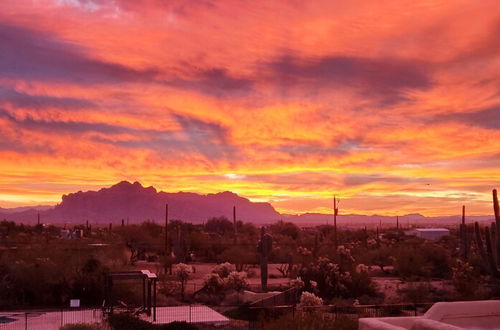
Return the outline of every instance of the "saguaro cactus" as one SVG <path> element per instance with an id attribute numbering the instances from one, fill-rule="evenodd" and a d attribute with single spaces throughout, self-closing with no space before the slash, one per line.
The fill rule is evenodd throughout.
<path id="1" fill-rule="evenodd" d="M 475 223 L 475 232 L 478 249 L 484 262 L 489 270 L 491 275 L 500 278 L 500 270 L 498 267 L 500 264 L 500 240 L 499 236 L 500 232 L 500 211 L 496 188 L 493 191 L 493 201 L 495 217 L 495 222 L 491 224 L 491 229 L 485 226 L 485 240 L 484 245 L 481 237 L 481 233 L 478 222 Z"/>
<path id="2" fill-rule="evenodd" d="M 261 274 L 261 285 L 262 291 L 267 291 L 268 266 L 268 257 L 272 250 L 272 236 L 266 233 L 264 227 L 261 227 L 261 238 L 258 244 L 257 249 L 260 258 Z"/>
<path id="3" fill-rule="evenodd" d="M 463 205 L 462 208 L 462 221 L 459 228 L 460 240 L 460 255 L 463 260 L 467 260 L 468 256 L 468 251 L 469 247 L 468 240 L 468 234 L 467 227 L 465 223 L 465 205 Z"/>
<path id="4" fill-rule="evenodd" d="M 339 203 L 339 200 L 334 196 L 333 204 L 334 222 L 334 246 L 336 250 L 338 246 L 337 229 L 337 217 L 339 209 L 338 207 Z"/>
<path id="5" fill-rule="evenodd" d="M 493 197 L 493 201 L 495 218 L 495 223 L 496 223 L 494 236 L 495 238 L 494 240 L 496 244 L 496 251 L 495 251 L 497 258 L 498 263 L 500 264 L 500 210 L 498 198 L 496 189 L 493 189 L 492 193 Z"/>

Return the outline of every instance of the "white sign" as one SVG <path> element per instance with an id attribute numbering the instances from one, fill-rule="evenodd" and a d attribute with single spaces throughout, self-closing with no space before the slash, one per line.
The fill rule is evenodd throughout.
<path id="1" fill-rule="evenodd" d="M 70 302 L 70 307 L 72 307 L 76 308 L 80 307 L 80 300 L 78 299 L 71 299 Z"/>

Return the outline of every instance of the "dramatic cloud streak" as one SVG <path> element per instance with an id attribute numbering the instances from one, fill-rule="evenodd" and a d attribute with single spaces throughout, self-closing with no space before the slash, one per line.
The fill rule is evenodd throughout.
<path id="1" fill-rule="evenodd" d="M 192 191 L 206 193 L 230 190 L 257 201 L 268 201 L 283 212 L 331 212 L 331 195 L 341 195 L 343 212 L 399 214 L 420 212 L 429 215 L 457 214 L 464 203 L 473 214 L 490 214 L 489 191 L 500 186 L 500 57 L 498 1 L 445 1 L 323 1 L 306 3 L 294 1 L 265 1 L 55 0 L 0 1 L 0 172 L 0 207 L 57 202 L 62 193 L 105 186 L 123 180 L 138 181 L 168 191 Z"/>

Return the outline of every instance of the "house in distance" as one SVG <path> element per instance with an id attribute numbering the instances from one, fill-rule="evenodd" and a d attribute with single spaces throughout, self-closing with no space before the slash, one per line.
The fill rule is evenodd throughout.
<path id="1" fill-rule="evenodd" d="M 449 230 L 445 228 L 415 228 L 404 233 L 407 235 L 411 235 L 425 239 L 432 240 L 438 240 L 442 237 L 450 234 Z"/>

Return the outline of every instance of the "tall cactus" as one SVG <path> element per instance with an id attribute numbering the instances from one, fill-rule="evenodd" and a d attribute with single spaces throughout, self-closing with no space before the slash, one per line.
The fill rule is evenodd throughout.
<path id="1" fill-rule="evenodd" d="M 468 240 L 468 234 L 467 227 L 465 223 L 465 205 L 463 205 L 462 208 L 462 221 L 459 228 L 460 240 L 460 255 L 463 260 L 467 260 L 468 256 L 468 251 L 469 247 Z"/>
<path id="2" fill-rule="evenodd" d="M 487 265 L 491 275 L 500 279 L 500 269 L 498 268 L 500 264 L 500 240 L 499 236 L 500 232 L 500 212 L 496 188 L 493 191 L 493 201 L 495 217 L 495 222 L 491 224 L 491 228 L 485 227 L 485 244 L 484 246 L 478 222 L 475 223 L 475 228 L 476 242 L 480 253 L 484 263 Z"/>
<path id="3" fill-rule="evenodd" d="M 334 242 L 334 246 L 336 250 L 338 246 L 337 225 L 337 217 L 339 210 L 339 206 L 338 208 L 339 203 L 339 199 L 338 199 L 334 196 L 333 202 L 333 206 L 334 224 L 334 238 L 333 236 Z"/>
<path id="4" fill-rule="evenodd" d="M 262 291 L 267 292 L 268 267 L 268 261 L 269 255 L 272 251 L 272 236 L 266 233 L 264 227 L 261 227 L 261 238 L 259 242 L 257 247 L 257 251 L 260 257 L 261 275 L 261 285 Z"/>
<path id="5" fill-rule="evenodd" d="M 495 237 L 494 241 L 496 244 L 496 248 L 495 253 L 497 257 L 497 261 L 499 265 L 500 263 L 500 210 L 498 198 L 496 189 L 493 189 L 492 193 L 493 197 L 493 201 L 495 218 L 495 223 L 496 223 L 495 227 L 496 229 L 494 233 L 492 233 Z"/>

